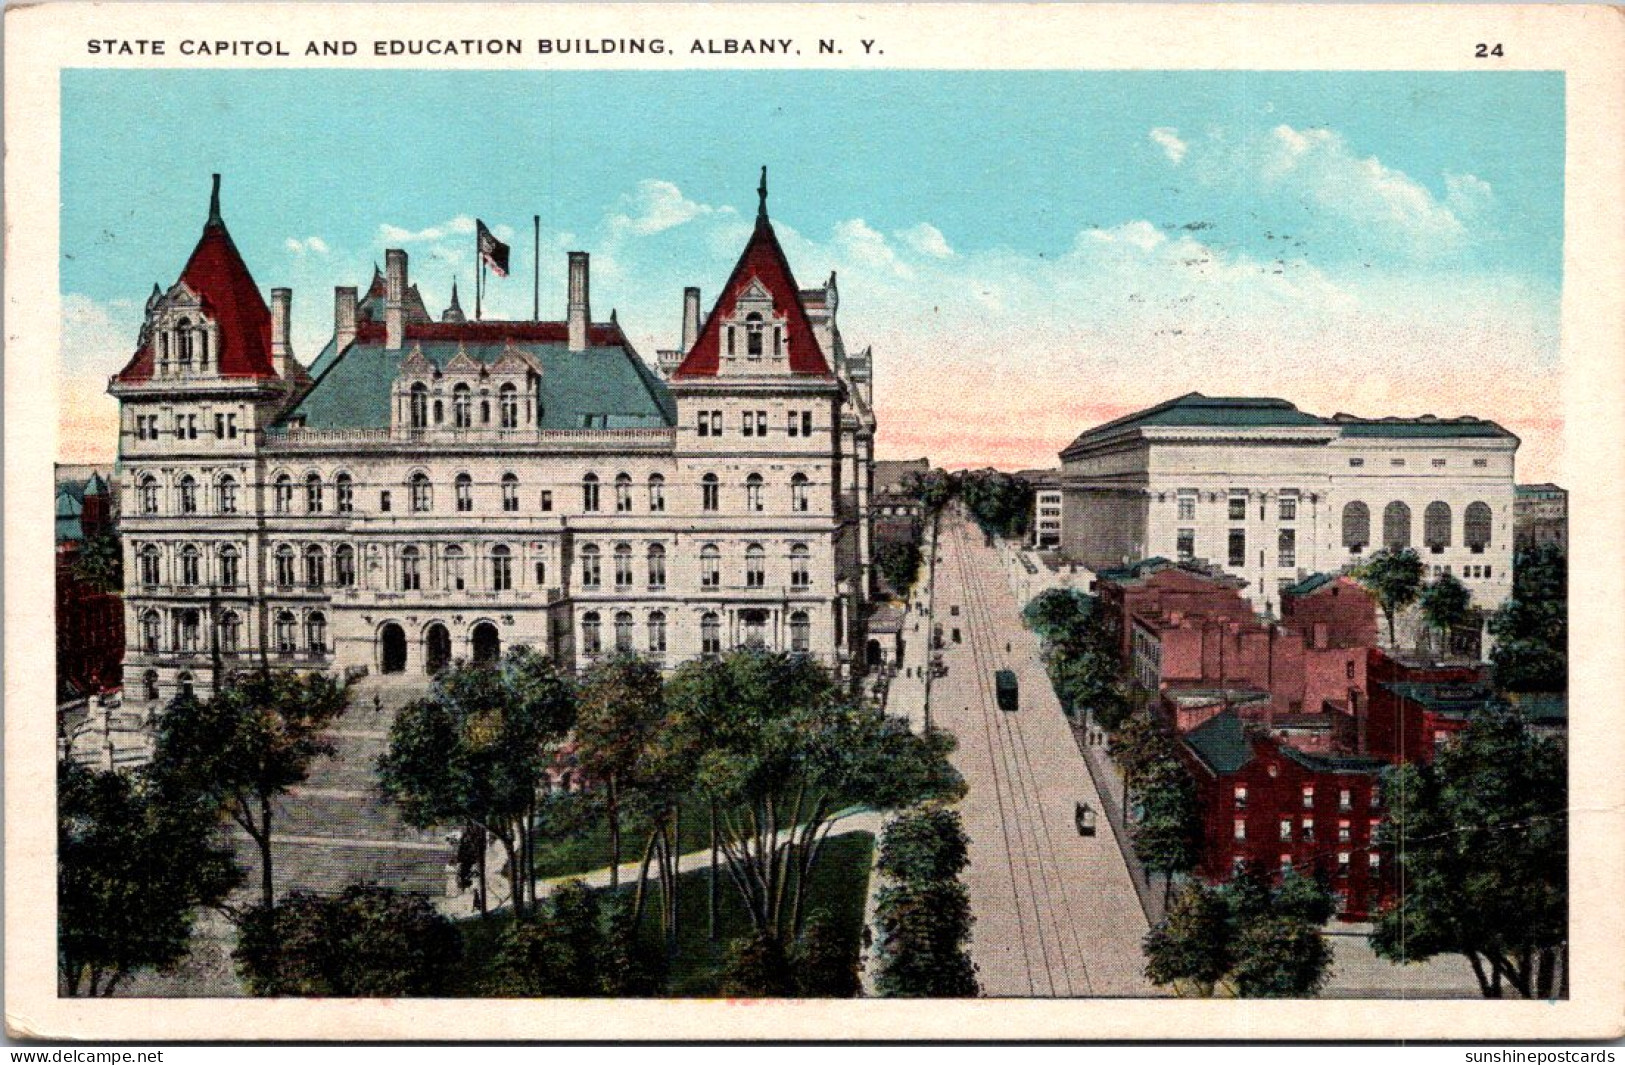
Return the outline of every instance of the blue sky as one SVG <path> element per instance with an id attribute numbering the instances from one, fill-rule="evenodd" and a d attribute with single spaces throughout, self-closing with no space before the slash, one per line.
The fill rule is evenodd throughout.
<path id="1" fill-rule="evenodd" d="M 753 209 L 756 167 L 769 165 L 772 213 L 803 285 L 839 269 L 847 341 L 876 344 L 882 453 L 919 453 L 950 462 L 1045 462 L 1090 420 L 1180 391 L 1268 390 L 1316 410 L 1333 406 L 1352 371 L 1363 381 L 1358 413 L 1414 413 L 1389 407 L 1432 400 L 1441 414 L 1467 411 L 1535 427 L 1556 366 L 1556 322 L 1562 258 L 1563 90 L 1561 75 L 1533 73 L 694 72 L 656 73 L 69 71 L 63 76 L 62 267 L 66 374 L 106 375 L 127 356 L 146 291 L 173 282 L 204 220 L 209 172 L 224 174 L 224 215 L 259 284 L 294 287 L 296 349 L 308 360 L 329 334 L 332 285 L 364 283 L 386 246 L 405 246 L 430 306 L 438 312 L 456 275 L 471 310 L 472 216 L 513 232 L 514 278 L 493 282 L 488 316 L 529 316 L 532 214 L 542 215 L 544 316 L 560 315 L 565 249 L 592 251 L 594 312 L 615 308 L 645 355 L 673 342 L 682 284 L 700 284 L 708 299 L 726 275 Z M 944 401 L 976 403 L 959 435 L 951 441 L 930 429 Z M 1014 370 L 1053 396 L 1035 413 L 999 379 Z M 974 388 L 962 396 L 929 385 L 945 368 Z M 1485 394 L 1499 367 L 1533 379 Z"/>

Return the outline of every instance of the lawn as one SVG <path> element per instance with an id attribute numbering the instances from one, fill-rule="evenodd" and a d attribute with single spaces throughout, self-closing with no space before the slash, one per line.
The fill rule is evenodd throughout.
<path id="1" fill-rule="evenodd" d="M 722 969 L 732 940 L 749 935 L 749 919 L 727 872 L 719 870 L 718 927 L 715 942 L 709 937 L 707 924 L 709 868 L 684 873 L 679 879 L 678 945 L 669 976 L 667 997 L 718 997 Z M 858 952 L 875 838 L 865 831 L 831 836 L 824 845 L 813 873 L 812 891 L 808 900 L 808 915 L 825 914 L 853 953 Z M 506 912 L 483 919 L 472 918 L 459 922 L 464 938 L 464 961 L 451 995 L 476 996 L 502 933 L 513 918 Z M 661 939 L 658 914 L 658 892 L 651 883 L 650 905 L 641 929 L 648 943 L 658 949 Z"/>

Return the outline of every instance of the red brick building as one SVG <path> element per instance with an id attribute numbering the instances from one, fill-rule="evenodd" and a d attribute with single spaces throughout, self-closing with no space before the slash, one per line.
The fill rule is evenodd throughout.
<path id="1" fill-rule="evenodd" d="M 85 482 L 67 481 L 58 486 L 55 508 L 56 548 L 56 576 L 55 585 L 57 684 L 59 698 L 72 699 L 119 685 L 124 638 L 124 616 L 121 596 L 115 591 L 103 591 L 80 579 L 76 568 L 85 542 L 110 532 L 113 526 L 113 498 L 106 480 L 94 472 Z"/>
<path id="2" fill-rule="evenodd" d="M 1197 785 L 1203 820 L 1203 858 L 1196 872 L 1207 880 L 1222 882 L 1243 865 L 1257 863 L 1314 876 L 1329 886 L 1338 899 L 1339 913 L 1346 920 L 1362 920 L 1375 911 L 1391 891 L 1391 863 L 1374 841 L 1384 812 L 1379 775 L 1385 764 L 1380 759 L 1355 755 L 1325 755 L 1300 751 L 1226 709 L 1184 735 L 1179 748 Z"/>
<path id="3" fill-rule="evenodd" d="M 1438 748 L 1455 732 L 1464 728 L 1471 711 L 1482 706 L 1490 696 L 1485 669 L 1476 663 L 1440 662 L 1393 655 L 1374 648 L 1370 652 L 1371 697 L 1364 730 L 1365 751 L 1392 763 L 1413 761 L 1431 763 Z"/>

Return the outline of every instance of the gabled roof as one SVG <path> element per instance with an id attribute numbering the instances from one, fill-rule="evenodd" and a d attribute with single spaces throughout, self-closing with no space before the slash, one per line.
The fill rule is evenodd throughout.
<path id="1" fill-rule="evenodd" d="M 704 324 L 696 341 L 672 376 L 677 380 L 717 376 L 720 365 L 722 320 L 733 316 L 739 297 L 755 282 L 771 296 L 774 313 L 786 319 L 789 348 L 789 368 L 792 374 L 828 377 L 832 372 L 816 337 L 786 257 L 765 211 L 765 175 L 761 202 L 754 231 Z"/>
<path id="2" fill-rule="evenodd" d="M 205 311 L 217 322 L 220 338 L 219 349 L 215 356 L 220 376 L 268 378 L 276 377 L 271 358 L 271 313 L 219 213 L 219 181 L 216 175 L 208 222 L 178 280 L 199 297 Z M 125 383 L 149 380 L 154 374 L 152 345 L 143 344 L 116 378 Z"/>
<path id="3" fill-rule="evenodd" d="M 1336 582 L 1339 575 L 1321 572 L 1317 572 L 1281 591 L 1281 596 L 1306 596 Z"/>
<path id="4" fill-rule="evenodd" d="M 375 264 L 373 277 L 366 292 L 358 303 L 357 314 L 358 321 L 384 322 L 387 296 L 387 281 Z M 411 283 L 407 287 L 402 304 L 406 322 L 426 323 L 433 321 L 416 283 Z"/>
<path id="5" fill-rule="evenodd" d="M 1253 760 L 1252 741 L 1240 719 L 1231 711 L 1222 711 L 1183 735 L 1182 739 L 1190 750 L 1215 774 L 1235 773 Z"/>

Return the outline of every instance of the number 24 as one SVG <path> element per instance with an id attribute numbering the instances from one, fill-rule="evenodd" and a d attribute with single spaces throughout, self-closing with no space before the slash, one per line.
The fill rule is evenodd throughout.
<path id="1" fill-rule="evenodd" d="M 1480 42 L 1476 47 L 1474 55 L 1478 58 L 1495 57 L 1504 57 L 1503 46 L 1499 43 L 1488 45 Z"/>

